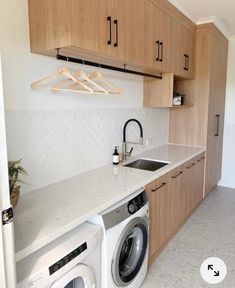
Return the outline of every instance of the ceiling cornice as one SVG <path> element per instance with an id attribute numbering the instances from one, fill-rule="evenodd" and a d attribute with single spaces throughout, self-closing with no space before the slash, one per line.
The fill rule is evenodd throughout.
<path id="1" fill-rule="evenodd" d="M 209 23 L 214 23 L 214 24 L 224 35 L 226 37 L 229 39 L 230 39 L 232 35 L 231 35 L 230 31 L 226 28 L 222 21 L 217 17 L 215 16 L 210 16 L 212 17 L 200 18 L 199 18 L 196 24 L 199 25 Z"/>
<path id="2" fill-rule="evenodd" d="M 222 21 L 217 17 L 216 16 L 212 16 L 204 18 L 200 18 L 187 4 L 185 4 L 178 0 L 167 0 L 172 4 L 186 16 L 197 25 L 199 25 L 209 23 L 214 23 L 214 24 L 224 35 L 226 37 L 229 39 L 234 38 L 235 36 L 235 35 L 231 35 L 230 31 L 226 28 Z"/>

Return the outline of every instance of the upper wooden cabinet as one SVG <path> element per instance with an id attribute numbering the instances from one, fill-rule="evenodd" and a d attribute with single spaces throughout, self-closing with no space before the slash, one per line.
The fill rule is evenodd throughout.
<path id="1" fill-rule="evenodd" d="M 145 1 L 145 25 L 146 29 L 144 45 L 145 49 L 145 64 L 149 67 L 151 67 L 162 72 L 165 72 L 167 68 L 167 62 L 169 58 L 169 53 L 170 23 L 171 25 L 170 17 L 165 13 L 160 10 L 157 6 L 153 4 L 149 1 Z"/>
<path id="2" fill-rule="evenodd" d="M 172 11 L 178 11 L 174 8 L 170 8 L 170 15 L 159 7 L 158 3 L 147 0 L 62 0 L 28 0 L 29 6 L 29 15 L 31 51 L 35 53 L 50 55 L 56 55 L 56 48 L 61 48 L 61 54 L 79 58 L 123 67 L 124 65 L 136 67 L 140 70 L 154 73 L 161 72 L 170 72 L 183 77 L 190 78 L 191 74 L 192 55 L 191 51 L 193 46 L 193 37 L 190 33 L 191 25 L 189 30 L 178 24 L 181 29 L 176 34 L 177 25 L 172 25 L 178 21 L 172 19 Z M 189 21 L 184 21 L 185 16 L 180 15 L 181 23 L 189 23 Z M 162 5 L 166 8 L 163 1 L 160 6 Z M 189 56 L 184 59 L 184 54 Z"/>
<path id="3" fill-rule="evenodd" d="M 29 0 L 30 39 L 31 41 L 31 51 L 36 53 L 49 54 L 56 48 L 71 48 L 71 52 L 76 53 L 75 48 L 80 49 L 77 53 L 84 51 L 94 52 L 109 56 L 116 57 L 120 59 L 124 58 L 124 35 L 125 27 L 123 11 L 124 9 L 123 5 L 124 1 L 112 0 L 81 0 L 77 1 L 73 0 L 60 0 L 59 2 L 55 0 Z"/>
<path id="4" fill-rule="evenodd" d="M 145 52 L 144 48 L 145 38 L 146 33 L 145 26 L 145 18 L 144 9 L 146 1 L 140 0 L 121 0 L 125 3 L 123 6 L 124 8 L 122 12 L 125 16 L 124 26 L 123 28 L 125 36 L 124 41 L 124 58 L 128 64 L 135 64 L 139 66 L 143 66 L 145 62 Z M 120 0 L 116 1 L 120 2 Z"/>
<path id="5" fill-rule="evenodd" d="M 168 63 L 167 71 L 173 71 L 175 75 L 183 77 L 187 79 L 193 78 L 194 74 L 194 65 L 195 37 L 196 37 L 195 33 L 187 29 L 180 24 L 175 20 L 171 18 L 171 31 L 170 36 L 171 34 L 170 43 L 170 59 Z"/>
<path id="6" fill-rule="evenodd" d="M 51 54 L 55 48 L 61 48 L 69 54 L 76 54 L 88 59 L 92 59 L 106 56 L 110 59 L 119 60 L 123 64 L 127 63 L 140 64 L 144 64 L 144 37 L 145 33 L 144 18 L 144 5 L 145 1 L 139 0 L 79 0 L 62 0 L 58 1 L 54 0 L 49 1 L 45 0 L 29 0 L 30 40 L 31 38 L 31 51 L 36 53 L 45 54 Z"/>
<path id="7" fill-rule="evenodd" d="M 97 52 L 107 56 L 122 59 L 124 58 L 124 44 L 125 18 L 123 14 L 123 1 L 111 0 L 101 0 L 103 1 L 95 0 L 78 0 L 80 1 L 69 0 L 72 6 L 71 25 L 71 46 L 89 51 L 90 52 Z"/>

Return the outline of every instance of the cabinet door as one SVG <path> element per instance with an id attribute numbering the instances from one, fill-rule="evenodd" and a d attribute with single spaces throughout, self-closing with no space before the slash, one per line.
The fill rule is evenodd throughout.
<path id="1" fill-rule="evenodd" d="M 183 27 L 182 28 L 182 45 L 181 57 L 183 61 L 180 68 L 183 73 L 182 75 L 186 78 L 192 78 L 194 73 L 194 65 L 195 65 L 194 61 L 195 41 L 195 34 L 191 32 Z M 183 66 L 183 71 L 182 69 Z"/>
<path id="2" fill-rule="evenodd" d="M 123 8 L 123 0 L 101 0 L 103 1 L 95 0 L 73 0 L 72 3 L 72 42 L 74 46 L 93 52 L 98 52 L 104 55 L 121 58 L 123 57 L 123 45 L 124 31 L 123 27 L 124 23 Z"/>
<path id="3" fill-rule="evenodd" d="M 226 81 L 227 59 L 227 46 L 225 43 L 213 36 L 212 39 L 212 43 L 211 74 L 211 78 L 209 100 L 208 123 L 207 146 L 206 176 L 206 189 L 205 193 L 208 194 L 217 184 L 221 177 L 222 155 L 223 137 L 224 115 L 225 101 Z"/>
<path id="4" fill-rule="evenodd" d="M 149 263 L 152 263 L 164 245 L 168 240 L 171 234 L 170 217 L 171 199 L 171 192 L 169 189 L 169 183 L 168 185 L 169 178 L 168 173 L 155 181 L 151 183 L 146 187 L 148 195 L 149 200 L 150 214 L 150 242 L 149 259 Z"/>
<path id="5" fill-rule="evenodd" d="M 170 36 L 170 17 L 149 1 L 145 1 L 145 25 L 146 29 L 144 45 L 145 49 L 145 65 L 149 67 L 153 68 L 161 72 L 166 72 L 167 68 L 167 64 L 169 53 L 169 45 L 168 40 Z"/>
<path id="6" fill-rule="evenodd" d="M 140 0 L 124 0 L 124 8 L 122 12 L 125 16 L 123 29 L 124 29 L 124 58 L 127 63 L 135 64 L 139 65 L 143 65 L 145 61 L 144 49 L 145 33 L 146 33 L 145 26 L 145 20 L 144 7 L 146 1 Z"/>
<path id="7" fill-rule="evenodd" d="M 186 216 L 187 218 L 203 199 L 204 181 L 204 173 L 205 155 L 203 152 L 202 154 L 197 157 L 196 157 L 189 161 L 185 164 L 185 173 L 184 178 L 185 176 L 186 197 Z"/>
<path id="8" fill-rule="evenodd" d="M 172 200 L 171 199 L 170 218 L 170 224 L 172 233 L 175 233 L 178 228 L 185 218 L 186 216 L 186 191 L 183 166 L 179 166 L 181 167 L 177 168 L 171 172 L 170 177 L 170 188 Z"/>
<path id="9" fill-rule="evenodd" d="M 194 58 L 195 34 L 185 28 L 180 24 L 173 19 L 171 19 L 171 39 L 170 37 L 171 43 L 170 45 L 171 49 L 171 56 L 170 60 L 168 64 L 169 65 L 167 70 L 170 71 L 172 70 L 176 75 L 186 78 L 192 78 L 194 74 Z"/>
<path id="10" fill-rule="evenodd" d="M 196 203 L 196 199 L 197 197 L 195 194 L 195 186 L 196 182 L 195 177 L 196 177 L 195 173 L 196 167 L 195 168 L 196 164 L 195 160 L 197 159 L 192 159 L 185 164 L 185 176 L 184 174 L 185 180 L 185 185 L 187 193 L 186 194 L 186 201 L 185 205 L 186 209 L 186 217 L 188 217 L 191 213 L 195 207 Z"/>
<path id="11" fill-rule="evenodd" d="M 194 183 L 195 195 L 195 208 L 203 199 L 204 189 L 204 185 L 205 159 L 205 155 L 203 152 L 203 154 L 196 158 L 195 163 L 196 163 L 195 170 L 195 179 Z"/>

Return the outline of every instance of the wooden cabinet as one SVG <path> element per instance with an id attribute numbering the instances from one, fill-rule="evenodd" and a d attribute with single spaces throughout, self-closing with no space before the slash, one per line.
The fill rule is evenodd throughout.
<path id="1" fill-rule="evenodd" d="M 205 169 L 205 153 L 204 153 L 199 156 L 200 157 L 195 158 L 195 161 L 196 165 L 194 169 L 195 169 L 195 172 L 192 173 L 195 175 L 194 181 L 195 193 L 195 203 L 194 208 L 203 200 L 204 190 Z"/>
<path id="2" fill-rule="evenodd" d="M 149 265 L 153 262 L 169 241 L 176 233 L 184 222 L 203 199 L 204 167 L 205 154 L 203 153 L 184 164 L 178 167 L 172 171 L 164 175 L 147 185 L 145 188 L 147 192 L 149 201 L 150 217 L 150 237 L 149 260 Z"/>
<path id="3" fill-rule="evenodd" d="M 170 173 L 170 188 L 172 200 L 171 203 L 171 222 L 170 224 L 172 233 L 175 233 L 178 229 L 180 225 L 183 221 L 185 218 L 186 212 L 185 214 L 185 210 L 186 202 L 185 204 L 186 198 L 186 191 L 184 183 L 185 178 L 184 177 L 184 170 L 182 165 L 174 170 Z"/>
<path id="4" fill-rule="evenodd" d="M 184 168 L 185 173 L 184 178 L 185 176 L 185 188 L 187 192 L 186 195 L 185 207 L 186 217 L 190 215 L 191 213 L 198 205 L 203 199 L 204 181 L 204 172 L 205 160 L 204 162 L 205 157 L 205 153 L 202 153 L 202 154 L 189 161 L 185 164 L 185 170 Z"/>
<path id="5" fill-rule="evenodd" d="M 171 234 L 171 203 L 172 199 L 169 184 L 169 179 L 170 175 L 167 174 L 154 181 L 145 187 L 148 194 L 149 203 L 151 220 L 150 221 L 150 243 L 149 241 L 150 246 L 149 263 L 152 263 L 162 248 L 169 238 Z"/>
<path id="6" fill-rule="evenodd" d="M 162 79 L 153 79 L 148 77 L 144 77 L 144 102 L 143 100 L 144 107 L 150 107 L 154 108 L 165 107 L 180 109 L 178 108 L 186 108 L 194 106 L 188 97 L 187 98 L 188 91 L 187 89 L 181 90 L 180 85 L 181 87 L 180 83 L 184 81 L 180 80 L 177 80 L 174 75 L 173 73 L 165 73 L 162 75 Z M 173 103 L 173 96 L 174 92 L 180 92 L 185 95 L 184 100 L 184 104 L 180 106 L 174 106 Z"/>
<path id="7" fill-rule="evenodd" d="M 144 37 L 145 33 L 144 10 L 144 5 L 145 1 L 139 0 L 88 0 L 64 0 L 58 1 L 54 0 L 50 1 L 42 0 L 29 0 L 30 40 L 31 38 L 31 51 L 36 53 L 45 54 L 50 54 L 57 48 L 61 48 L 69 55 L 79 55 L 84 58 L 92 60 L 100 56 L 109 57 L 106 59 L 115 59 L 121 61 L 123 66 L 126 60 L 128 63 L 139 64 L 143 64 L 144 60 Z"/>
<path id="8" fill-rule="evenodd" d="M 182 30 L 174 36 L 175 31 L 171 29 L 172 23 L 178 23 L 172 17 L 174 10 L 176 18 L 187 26 L 192 27 L 192 23 L 184 16 L 179 14 L 175 8 L 169 4 L 167 6 L 162 2 L 146 0 L 64 0 L 58 1 L 54 0 L 28 0 L 29 6 L 29 19 L 31 52 L 48 55 L 56 55 L 56 49 L 60 48 L 61 54 L 78 58 L 121 67 L 135 67 L 142 71 L 154 73 L 161 72 L 171 72 L 184 77 L 189 77 L 190 72 L 186 70 L 185 74 L 173 69 L 178 67 L 167 62 L 180 58 L 182 53 L 189 54 L 191 63 L 191 54 L 192 38 L 186 36 L 192 33 L 181 25 L 183 24 L 173 25 L 173 27 L 179 26 Z M 164 11 L 159 7 L 164 6 Z M 187 33 L 181 32 L 185 30 Z M 168 14 L 168 7 L 170 14 Z"/>
<path id="9" fill-rule="evenodd" d="M 170 36 L 171 34 L 170 43 L 171 51 L 175 51 L 171 55 L 170 61 L 168 63 L 168 72 L 172 70 L 175 75 L 189 79 L 193 78 L 194 74 L 194 65 L 195 37 L 195 33 L 188 30 L 180 24 L 175 20 L 171 18 L 171 31 Z"/>
<path id="10" fill-rule="evenodd" d="M 125 22 L 123 11 L 124 11 L 124 1 L 112 0 L 88 0 L 90 1 L 82 0 L 77 1 L 73 0 L 63 0 L 59 1 L 53 0 L 49 1 L 45 0 L 29 0 L 30 40 L 31 38 L 31 51 L 37 53 L 48 53 L 57 48 L 67 48 L 72 47 L 70 53 L 76 53 L 75 48 L 79 48 L 81 52 L 86 51 L 93 52 L 123 59 Z"/>
<path id="11" fill-rule="evenodd" d="M 165 73 L 167 65 L 167 61 L 169 57 L 169 48 L 170 26 L 170 18 L 167 14 L 163 12 L 155 5 L 149 1 L 145 1 L 145 25 L 146 29 L 144 45 L 145 49 L 145 65 L 146 65 L 160 71 Z"/>
<path id="12" fill-rule="evenodd" d="M 227 62 L 227 46 L 216 37 L 212 36 L 211 43 L 213 48 L 212 51 L 211 62 L 210 89 L 209 96 L 208 115 L 207 148 L 206 178 L 206 184 L 205 191 L 207 195 L 216 185 L 219 181 L 221 177 L 222 157 L 223 137 L 224 121 L 225 99 L 226 84 Z"/>
<path id="13" fill-rule="evenodd" d="M 124 5 L 123 13 L 125 14 L 124 27 L 123 26 L 124 32 L 124 59 L 127 63 L 139 66 L 143 66 L 145 62 L 145 58 L 144 47 L 146 31 L 145 28 L 145 15 L 144 10 L 146 1 L 140 0 L 122 0 L 125 4 Z M 119 2 L 121 0 L 116 0 Z"/>
<path id="14" fill-rule="evenodd" d="M 123 27 L 122 29 L 123 21 L 121 11 L 122 1 L 120 1 L 119 7 L 114 0 L 110 1 L 106 0 L 102 1 L 96 0 L 87 1 L 83 0 L 77 1 L 70 1 L 72 6 L 71 29 L 71 45 L 92 52 L 96 52 L 111 56 L 123 58 Z"/>
<path id="15" fill-rule="evenodd" d="M 205 146 L 207 151 L 205 187 L 206 196 L 217 184 L 221 176 L 222 154 L 223 135 L 224 113 L 226 81 L 228 41 L 213 24 L 205 24 L 197 27 L 196 50 L 195 80 L 189 81 L 182 81 L 181 86 L 182 90 L 187 89 L 188 93 L 187 98 L 192 101 L 194 106 L 188 110 L 186 109 L 179 111 L 175 109 L 170 111 L 169 139 L 171 143 L 200 146 Z"/>

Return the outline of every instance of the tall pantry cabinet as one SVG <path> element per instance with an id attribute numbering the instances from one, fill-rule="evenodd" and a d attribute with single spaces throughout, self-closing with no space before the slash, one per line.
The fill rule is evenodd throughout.
<path id="1" fill-rule="evenodd" d="M 177 82 L 177 91 L 188 92 L 187 96 L 192 102 L 194 106 L 188 109 L 180 110 L 174 109 L 170 110 L 170 142 L 174 143 L 190 145 L 206 146 L 207 155 L 206 156 L 205 196 L 216 186 L 221 177 L 223 136 L 226 81 L 227 61 L 228 41 L 213 24 L 205 24 L 197 26 L 196 39 L 196 48 L 195 79 L 187 81 Z"/>

